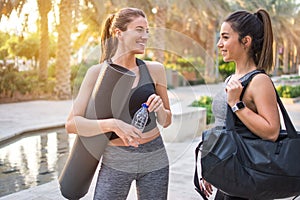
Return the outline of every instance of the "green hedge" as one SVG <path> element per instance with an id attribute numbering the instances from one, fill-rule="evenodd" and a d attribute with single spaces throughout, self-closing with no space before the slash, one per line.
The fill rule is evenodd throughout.
<path id="1" fill-rule="evenodd" d="M 219 67 L 218 65 L 219 72 L 223 79 L 224 80 L 230 75 L 234 73 L 235 71 L 235 63 L 233 62 L 224 62 L 223 58 L 224 57 L 220 56 L 218 58 Z"/>
<path id="2" fill-rule="evenodd" d="M 38 71 L 36 70 L 26 71 L 8 70 L 4 68 L 3 67 L 0 71 L 0 92 L 2 97 L 8 97 L 12 98 L 16 92 L 18 92 L 23 95 L 27 93 L 35 95 L 44 94 L 46 93 L 51 94 L 53 90 L 55 85 L 55 81 L 50 77 L 45 81 L 40 81 L 38 77 Z"/>
<path id="3" fill-rule="evenodd" d="M 300 86 L 296 86 L 284 85 L 285 86 L 280 85 L 276 87 L 276 89 L 280 97 L 288 98 L 292 98 L 299 97 L 300 95 Z"/>
<path id="4" fill-rule="evenodd" d="M 210 124 L 214 122 L 214 117 L 212 111 L 212 98 L 208 96 L 203 96 L 201 97 L 197 100 L 193 101 L 191 105 L 193 107 L 202 107 L 206 108 L 206 124 Z"/>

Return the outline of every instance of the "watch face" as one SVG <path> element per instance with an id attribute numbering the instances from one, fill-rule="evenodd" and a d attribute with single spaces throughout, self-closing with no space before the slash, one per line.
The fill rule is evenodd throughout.
<path id="1" fill-rule="evenodd" d="M 245 107 L 244 103 L 243 102 L 239 102 L 235 105 L 239 108 L 237 109 L 241 109 Z"/>

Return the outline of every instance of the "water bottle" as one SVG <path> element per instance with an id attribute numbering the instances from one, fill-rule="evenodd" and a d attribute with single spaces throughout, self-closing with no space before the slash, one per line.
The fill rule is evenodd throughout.
<path id="1" fill-rule="evenodd" d="M 132 121 L 131 125 L 136 126 L 134 127 L 138 128 L 142 133 L 146 125 L 148 118 L 148 109 L 147 111 L 148 105 L 145 103 L 143 103 L 141 108 L 135 113 L 133 118 Z"/>

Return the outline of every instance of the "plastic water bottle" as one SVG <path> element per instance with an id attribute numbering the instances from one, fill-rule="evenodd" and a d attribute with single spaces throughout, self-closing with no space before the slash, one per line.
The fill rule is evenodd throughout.
<path id="1" fill-rule="evenodd" d="M 143 103 L 141 108 L 135 113 L 133 118 L 132 121 L 131 125 L 136 126 L 134 127 L 138 128 L 142 133 L 146 125 L 148 118 L 148 109 L 147 111 L 148 105 L 145 103 Z"/>

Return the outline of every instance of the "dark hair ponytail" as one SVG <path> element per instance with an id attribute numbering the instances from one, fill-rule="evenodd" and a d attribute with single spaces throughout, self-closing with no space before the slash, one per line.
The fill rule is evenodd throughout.
<path id="1" fill-rule="evenodd" d="M 258 18 L 262 21 L 263 25 L 263 31 L 264 31 L 262 48 L 257 67 L 259 69 L 263 69 L 267 71 L 271 70 L 273 65 L 273 34 L 270 16 L 269 15 L 264 9 L 259 9 L 256 13 Z"/>

